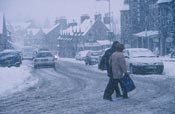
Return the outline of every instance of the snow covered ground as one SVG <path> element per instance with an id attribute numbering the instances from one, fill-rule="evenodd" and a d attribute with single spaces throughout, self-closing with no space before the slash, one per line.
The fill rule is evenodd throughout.
<path id="1" fill-rule="evenodd" d="M 106 77 L 106 71 L 102 71 L 98 70 L 97 65 L 89 66 L 91 65 L 86 66 L 83 61 L 76 61 L 75 59 L 59 58 L 58 62 L 55 69 L 51 68 L 43 69 L 33 69 L 29 60 L 26 66 L 24 61 L 23 64 L 20 68 L 22 73 L 22 68 L 27 75 L 29 73 L 28 77 L 32 77 L 30 75 L 39 79 L 38 83 L 31 87 L 27 88 L 24 90 L 8 96 L 6 97 L 0 97 L 0 113 L 5 114 L 26 114 L 30 113 L 35 114 L 140 114 L 141 111 L 144 114 L 175 114 L 174 106 L 175 104 L 174 99 L 175 89 L 174 85 L 175 81 L 172 77 L 165 75 L 166 72 L 174 74 L 171 69 L 170 71 L 168 69 L 174 66 L 172 62 L 166 63 L 165 73 L 162 75 L 133 75 L 132 77 L 136 85 L 136 89 L 129 94 L 129 100 L 122 100 L 122 98 L 117 98 L 113 94 L 113 103 L 102 99 L 104 89 L 108 81 L 108 77 Z M 24 81 L 24 83 L 20 84 L 20 87 L 23 87 L 28 80 Z"/>
<path id="2" fill-rule="evenodd" d="M 37 84 L 37 79 L 34 79 L 30 74 L 30 70 L 27 66 L 23 65 L 20 67 L 9 67 L 11 68 L 5 67 L 0 67 L 0 96 L 8 95 L 15 92 L 20 91 L 26 88 L 27 87 L 34 85 L 36 82 Z"/>
<path id="3" fill-rule="evenodd" d="M 30 71 L 32 69 L 24 64 L 20 67 L 2 68 L 0 68 L 0 96 L 7 95 L 15 92 L 20 91 L 28 87 L 32 86 L 37 83 L 38 79 L 35 78 L 31 76 Z M 175 66 L 175 62 L 169 61 L 164 61 L 164 66 L 165 66 L 164 70 L 164 74 L 168 76 L 175 77 L 175 72 L 174 68 Z M 70 62 L 74 63 L 85 64 L 84 61 L 78 61 L 74 59 L 66 58 L 59 58 L 59 60 L 64 61 Z M 94 65 L 89 67 L 93 67 L 94 70 L 99 72 L 103 72 L 105 73 L 107 72 L 98 70 L 97 65 Z"/>
<path id="4" fill-rule="evenodd" d="M 164 64 L 164 74 L 168 76 L 174 77 L 175 79 L 175 59 L 169 59 L 167 58 L 165 59 L 166 58 L 162 59 Z M 76 63 L 85 64 L 84 61 L 79 61 L 74 59 L 66 58 L 59 58 L 60 60 L 69 62 Z M 106 71 L 102 71 L 98 70 L 98 69 L 97 65 L 93 65 L 91 66 L 95 68 L 93 69 L 100 72 L 104 72 Z"/>
<path id="5" fill-rule="evenodd" d="M 168 76 L 170 76 L 175 77 L 175 62 L 164 62 L 164 73 Z"/>

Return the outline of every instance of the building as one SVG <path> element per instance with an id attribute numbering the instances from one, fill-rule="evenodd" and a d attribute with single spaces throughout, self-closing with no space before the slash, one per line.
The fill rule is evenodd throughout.
<path id="1" fill-rule="evenodd" d="M 61 28 L 62 26 L 61 27 L 60 23 L 58 23 L 49 29 L 47 29 L 43 30 L 45 34 L 43 40 L 44 44 L 43 42 L 43 47 L 46 48 L 50 49 L 51 50 L 58 50 L 58 46 L 57 48 L 58 42 L 57 38 L 59 37 Z"/>
<path id="2" fill-rule="evenodd" d="M 133 35 L 133 34 L 145 31 L 147 28 L 148 30 L 147 26 L 148 24 L 146 23 L 149 4 L 148 0 L 125 0 L 124 3 L 125 3 L 125 7 L 129 7 L 122 10 L 121 11 L 121 36 L 123 43 L 124 43 L 130 47 L 136 47 L 138 46 L 136 42 L 140 42 L 137 37 Z"/>
<path id="3" fill-rule="evenodd" d="M 131 32 L 131 28 L 130 30 L 131 25 L 130 20 L 129 9 L 129 5 L 127 4 L 126 3 L 121 11 L 121 42 L 125 44 L 126 47 L 131 47 L 131 35 L 132 37 Z"/>
<path id="4" fill-rule="evenodd" d="M 158 13 L 159 15 L 158 20 L 159 18 L 159 23 L 158 27 L 160 34 L 160 45 L 161 55 L 165 55 L 169 53 L 170 53 L 171 49 L 171 48 L 175 48 L 175 19 L 174 14 L 175 10 L 174 8 L 175 0 L 158 0 L 157 2 L 159 11 Z"/>
<path id="5" fill-rule="evenodd" d="M 55 23 L 56 24 L 60 24 L 60 29 L 66 29 L 67 27 L 67 19 L 63 16 L 64 17 L 60 17 L 56 18 Z"/>
<path id="6" fill-rule="evenodd" d="M 93 19 L 86 19 L 79 25 L 75 26 L 71 26 L 65 30 L 61 31 L 61 35 L 58 37 L 59 43 L 59 56 L 64 57 L 75 57 L 76 53 L 82 50 L 97 50 L 109 47 L 111 43 L 108 39 L 108 32 L 109 30 L 101 20 L 102 19 L 91 20 Z"/>
<path id="7" fill-rule="evenodd" d="M 130 47 L 147 48 L 151 49 L 153 52 L 155 48 L 159 48 L 161 56 L 169 53 L 171 47 L 174 47 L 174 39 L 175 23 L 174 19 L 175 21 L 174 11 L 175 13 L 174 6 L 174 0 L 134 0 L 136 1 L 130 0 L 126 0 L 123 2 L 127 5 L 129 5 L 129 9 L 121 10 L 121 37 L 124 44 Z"/>
<path id="8" fill-rule="evenodd" d="M 60 18 L 56 18 L 55 25 L 53 27 L 46 29 L 41 30 L 45 33 L 43 34 L 45 34 L 42 42 L 43 42 L 43 48 L 47 48 L 54 51 L 54 50 L 58 50 L 59 46 L 58 48 L 58 41 L 57 39 L 60 35 L 60 31 L 67 28 L 68 24 L 67 23 L 67 19 L 64 17 L 58 17 Z"/>

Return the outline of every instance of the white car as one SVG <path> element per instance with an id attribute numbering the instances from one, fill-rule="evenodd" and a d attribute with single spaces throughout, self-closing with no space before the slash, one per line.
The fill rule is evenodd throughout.
<path id="1" fill-rule="evenodd" d="M 81 51 L 76 54 L 75 59 L 77 60 L 84 61 L 86 57 L 87 53 L 91 50 L 83 50 L 85 51 Z"/>
<path id="2" fill-rule="evenodd" d="M 35 58 L 33 59 L 34 63 L 34 67 L 35 69 L 41 67 L 50 66 L 54 68 L 55 68 L 55 62 L 56 58 L 54 57 L 50 51 L 42 51 L 37 53 Z"/>
<path id="3" fill-rule="evenodd" d="M 34 48 L 30 46 L 26 46 L 22 48 L 22 55 L 23 59 L 28 59 L 32 60 L 33 58 L 35 48 Z"/>
<path id="4" fill-rule="evenodd" d="M 85 64 L 88 65 L 94 65 L 99 63 L 103 53 L 103 51 L 99 50 L 92 50 L 88 52 L 85 60 Z"/>
<path id="5" fill-rule="evenodd" d="M 123 51 L 126 61 L 128 70 L 131 72 L 129 73 L 138 74 L 146 74 L 151 73 L 162 74 L 164 69 L 164 67 L 163 63 L 158 57 L 153 54 L 153 52 L 148 49 L 142 48 L 128 48 Z"/>

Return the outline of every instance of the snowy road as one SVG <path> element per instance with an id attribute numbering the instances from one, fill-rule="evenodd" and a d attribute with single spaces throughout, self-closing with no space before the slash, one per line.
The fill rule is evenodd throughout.
<path id="1" fill-rule="evenodd" d="M 175 102 L 175 79 L 167 76 L 162 75 L 138 76 L 133 76 L 137 89 L 129 94 L 129 99 L 125 100 L 121 98 L 116 98 L 113 96 L 114 101 L 112 102 L 106 101 L 102 99 L 104 89 L 107 83 L 108 79 L 105 73 L 100 72 L 89 66 L 85 66 L 84 64 L 65 62 L 66 61 L 59 61 L 56 69 L 42 69 L 32 70 L 32 75 L 39 78 L 39 83 L 33 87 L 31 87 L 23 91 L 14 94 L 10 96 L 0 98 L 0 114 L 175 114 L 175 108 L 174 110 Z"/>

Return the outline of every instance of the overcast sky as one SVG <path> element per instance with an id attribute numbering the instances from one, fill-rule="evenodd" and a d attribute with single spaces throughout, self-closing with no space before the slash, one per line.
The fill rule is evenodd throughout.
<path id="1" fill-rule="evenodd" d="M 96 13 L 103 13 L 108 12 L 108 2 L 106 1 L 102 1 L 98 2 L 95 0 L 0 0 L 0 12 L 4 12 L 7 19 L 11 21 L 22 21 L 34 18 L 35 19 L 40 21 L 44 21 L 47 17 L 49 19 L 53 19 L 56 17 L 64 16 L 70 20 L 76 19 L 75 20 L 79 19 L 81 14 L 86 14 L 93 15 Z M 123 0 L 111 0 L 111 11 L 114 12 L 114 16 L 117 17 L 119 17 L 119 10 L 121 9 L 123 2 Z"/>

